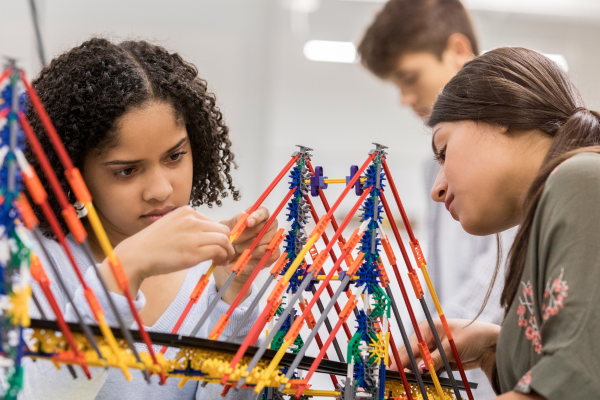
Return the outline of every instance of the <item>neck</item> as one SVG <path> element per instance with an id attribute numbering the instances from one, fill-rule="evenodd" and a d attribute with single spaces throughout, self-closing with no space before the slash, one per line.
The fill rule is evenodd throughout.
<path id="1" fill-rule="evenodd" d="M 525 215 L 522 215 L 522 205 L 525 200 L 533 182 L 538 174 L 540 169 L 553 142 L 553 138 L 539 130 L 531 130 L 522 134 L 521 139 L 517 145 L 522 151 L 520 158 L 522 161 L 517 167 L 516 176 L 520 178 L 515 180 L 517 183 L 518 202 L 519 206 L 518 209 L 519 219 L 518 224 L 520 224 Z"/>

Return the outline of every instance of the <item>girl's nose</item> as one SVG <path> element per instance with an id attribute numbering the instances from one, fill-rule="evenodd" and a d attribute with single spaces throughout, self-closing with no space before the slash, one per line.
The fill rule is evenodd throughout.
<path id="1" fill-rule="evenodd" d="M 143 199 L 146 201 L 163 201 L 167 199 L 173 191 L 173 188 L 170 181 L 165 173 L 160 169 L 155 170 L 157 171 L 152 172 L 146 182 L 146 187 L 143 193 Z"/>
<path id="2" fill-rule="evenodd" d="M 431 190 L 431 197 L 433 201 L 438 202 L 445 202 L 446 192 L 447 194 L 448 184 L 445 175 L 444 169 L 442 165 L 439 171 L 435 181 Z"/>

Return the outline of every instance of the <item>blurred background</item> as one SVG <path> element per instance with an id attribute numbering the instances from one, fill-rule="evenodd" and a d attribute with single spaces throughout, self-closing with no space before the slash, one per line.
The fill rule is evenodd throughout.
<path id="1" fill-rule="evenodd" d="M 36 0 L 41 37 L 47 61 L 94 35 L 100 35 L 117 40 L 143 38 L 178 52 L 187 60 L 194 63 L 216 96 L 229 126 L 238 168 L 234 173 L 235 184 L 243 191 L 240 203 L 225 198 L 222 207 L 199 209 L 202 213 L 216 220 L 228 218 L 250 206 L 288 160 L 298 144 L 313 148 L 313 165 L 321 165 L 330 179 L 348 176 L 350 165 L 363 163 L 374 141 L 389 146 L 388 161 L 411 221 L 426 252 L 425 212 L 429 189 L 423 186 L 424 163 L 434 163 L 430 145 L 430 133 L 410 110 L 400 107 L 399 94 L 394 86 L 380 81 L 356 62 L 353 47 L 382 5 L 380 0 L 200 0 L 191 1 L 123 0 L 86 1 L 64 0 Z M 551 55 L 567 68 L 590 109 L 600 109 L 600 54 L 597 43 L 600 33 L 600 1 L 590 0 L 463 0 L 464 5 L 470 10 L 482 49 L 487 50 L 502 46 L 523 46 Z M 0 0 L 0 56 L 15 57 L 30 76 L 35 76 L 41 68 L 29 1 L 22 0 Z M 281 184 L 264 204 L 274 209 L 287 189 Z M 339 185 L 325 191 L 331 202 L 342 191 Z M 355 201 L 348 199 L 335 216 L 343 217 Z"/>
<path id="2" fill-rule="evenodd" d="M 96 34 L 115 39 L 144 38 L 163 45 L 197 65 L 200 73 L 215 93 L 228 124 L 239 168 L 234 173 L 236 183 L 243 191 L 242 202 L 224 201 L 223 207 L 201 210 L 215 219 L 227 217 L 252 204 L 299 144 L 313 148 L 313 163 L 324 167 L 327 177 L 347 176 L 351 164 L 361 164 L 375 141 L 389 146 L 389 160 L 407 210 L 417 229 L 423 228 L 425 207 L 429 188 L 423 187 L 422 170 L 425 162 L 432 162 L 429 132 L 410 110 L 399 107 L 399 94 L 393 86 L 380 81 L 355 62 L 334 62 L 312 61 L 305 54 L 305 44 L 314 40 L 356 43 L 382 4 L 382 1 L 336 0 L 171 0 L 167 2 L 152 0 L 103 1 L 37 0 L 37 12 L 47 61 Z M 598 108 L 600 97 L 600 52 L 596 51 L 600 28 L 600 2 L 593 0 L 465 0 L 464 4 L 470 9 L 482 50 L 506 45 L 528 47 L 549 54 L 562 55 L 568 64 L 568 70 L 590 108 Z M 0 0 L 0 54 L 17 58 L 31 77 L 37 75 L 40 65 L 28 1 Z M 284 192 L 282 188 L 266 204 L 274 208 Z M 348 61 L 347 48 L 343 48 L 337 59 Z M 337 53 L 326 48 L 325 55 L 335 59 Z M 319 57 L 319 47 L 312 53 Z"/>

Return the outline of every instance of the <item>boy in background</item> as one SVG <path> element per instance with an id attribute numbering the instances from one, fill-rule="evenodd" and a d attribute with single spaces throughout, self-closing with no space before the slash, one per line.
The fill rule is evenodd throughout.
<path id="1" fill-rule="evenodd" d="M 400 91 L 402 105 L 411 107 L 418 117 L 423 118 L 428 115 L 439 93 L 445 85 L 464 65 L 479 53 L 478 43 L 469 15 L 459 0 L 389 0 L 367 30 L 358 47 L 362 64 L 376 76 L 395 85 Z M 436 203 L 429 199 L 427 206 L 427 221 L 429 250 L 427 259 L 433 282 L 447 318 L 475 319 L 488 295 L 490 300 L 477 319 L 500 325 L 503 314 L 499 301 L 502 284 L 495 285 L 490 294 L 488 288 L 495 270 L 499 248 L 494 236 L 477 237 L 467 234 L 445 209 L 443 204 Z M 478 400 L 483 400 L 496 397 L 484 373 L 478 370 L 467 372 L 468 378 L 479 383 L 479 388 L 473 393 Z M 437 163 L 432 159 L 425 165 L 425 178 L 427 191 L 431 189 L 439 170 Z M 509 249 L 516 232 L 515 228 L 502 234 L 504 249 Z M 504 262 L 499 271 L 500 280 L 504 277 Z M 506 250 L 503 255 L 506 260 Z"/>

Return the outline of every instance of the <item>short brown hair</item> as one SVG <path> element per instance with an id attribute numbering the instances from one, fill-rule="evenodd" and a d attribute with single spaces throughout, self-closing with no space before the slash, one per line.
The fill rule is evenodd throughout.
<path id="1" fill-rule="evenodd" d="M 406 52 L 428 51 L 440 58 L 447 45 L 448 38 L 455 33 L 461 33 L 469 39 L 474 55 L 478 55 L 478 46 L 473 27 L 468 13 L 459 0 L 389 0 L 367 30 L 358 47 L 358 51 L 363 65 L 376 75 L 384 79 L 394 72 L 399 58 Z"/>

